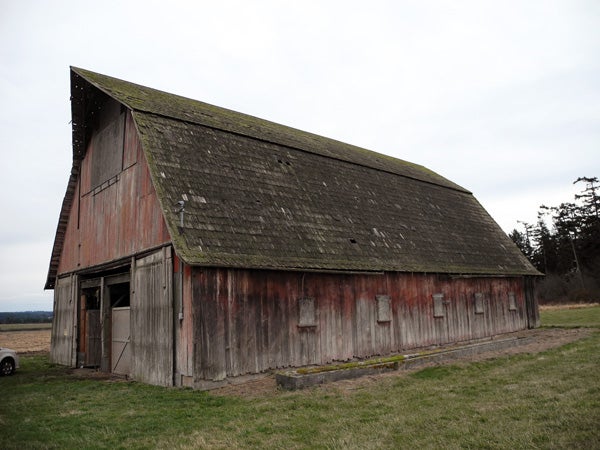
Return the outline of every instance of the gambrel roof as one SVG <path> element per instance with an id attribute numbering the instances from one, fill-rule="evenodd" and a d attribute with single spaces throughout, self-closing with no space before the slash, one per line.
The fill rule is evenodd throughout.
<path id="1" fill-rule="evenodd" d="M 422 166 L 254 117 L 77 68 L 71 68 L 74 164 L 71 178 L 77 177 L 78 165 L 85 153 L 86 100 L 100 90 L 131 110 L 176 253 L 190 265 L 293 270 L 338 271 L 387 271 L 503 275 L 540 275 L 469 191 Z M 55 278 L 61 247 L 61 226 L 60 221 L 48 280 Z M 73 190 L 69 186 L 60 218 L 68 214 Z M 177 205 L 182 199 L 185 206 L 182 227 Z"/>

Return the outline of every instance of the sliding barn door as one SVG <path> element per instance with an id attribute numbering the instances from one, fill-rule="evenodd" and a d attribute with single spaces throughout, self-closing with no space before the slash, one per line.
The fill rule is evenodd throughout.
<path id="1" fill-rule="evenodd" d="M 172 257 L 170 248 L 164 248 L 135 262 L 133 269 L 133 292 L 131 300 L 131 373 L 135 380 L 155 385 L 171 386 L 173 382 L 173 312 L 172 289 Z"/>
<path id="2" fill-rule="evenodd" d="M 77 302 L 76 301 L 77 278 L 74 274 L 63 278 L 59 278 L 54 289 L 54 296 L 53 319 L 51 338 L 51 343 L 50 360 L 52 363 L 70 366 L 75 366 L 76 363 L 75 358 L 76 354 L 75 349 L 76 342 L 75 337 L 75 328 Z"/>

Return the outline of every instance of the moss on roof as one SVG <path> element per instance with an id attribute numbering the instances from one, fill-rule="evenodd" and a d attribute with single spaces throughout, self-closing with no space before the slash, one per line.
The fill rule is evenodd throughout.
<path id="1" fill-rule="evenodd" d="M 242 135 L 337 159 L 354 163 L 435 184 L 467 192 L 465 189 L 423 166 L 324 137 L 195 100 L 157 90 L 78 68 L 72 68 L 73 71 L 98 88 L 135 111 L 151 113 Z"/>
<path id="2" fill-rule="evenodd" d="M 470 192 L 424 167 L 340 142 L 232 111 L 72 67 L 74 169 L 83 156 L 86 125 L 85 99 L 103 92 L 120 102 L 131 110 L 176 253 L 191 265 L 294 270 L 389 271 L 493 275 L 540 275 Z M 185 200 L 184 222 L 182 227 L 175 203 Z M 60 229 L 52 257 L 60 254 Z"/>

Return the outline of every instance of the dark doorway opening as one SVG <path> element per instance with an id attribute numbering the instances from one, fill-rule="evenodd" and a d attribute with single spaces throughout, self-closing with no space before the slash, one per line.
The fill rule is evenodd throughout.
<path id="1" fill-rule="evenodd" d="M 120 372 L 127 371 L 129 366 L 128 360 L 129 356 L 129 338 L 130 276 L 129 272 L 97 274 L 81 280 L 80 285 L 79 310 L 79 334 L 77 354 L 78 358 L 77 364 L 81 367 L 98 367 L 103 371 L 114 371 L 116 362 L 122 361 Z"/>
<path id="2" fill-rule="evenodd" d="M 101 363 L 101 325 L 100 302 L 100 287 L 82 288 L 81 295 L 80 322 L 79 331 L 80 335 L 78 356 L 80 366 L 93 367 L 98 367 Z"/>

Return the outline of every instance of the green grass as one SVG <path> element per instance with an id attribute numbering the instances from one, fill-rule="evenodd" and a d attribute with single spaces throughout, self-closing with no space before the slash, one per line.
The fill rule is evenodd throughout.
<path id="1" fill-rule="evenodd" d="M 539 354 L 524 354 L 471 363 L 463 362 L 380 378 L 376 382 L 356 384 L 353 391 L 333 385 L 296 392 L 279 392 L 256 398 L 219 397 L 209 393 L 182 389 L 168 389 L 134 383 L 78 379 L 69 375 L 66 369 L 49 365 L 43 356 L 22 357 L 22 368 L 15 376 L 0 378 L 0 440 L 2 448 L 224 448 L 600 448 L 600 329 L 589 337 Z M 562 310 L 558 316 L 551 316 L 557 323 L 571 325 L 581 310 Z M 589 325 L 596 323 L 593 310 L 581 319 Z M 550 319 L 544 311 L 541 322 L 548 324 Z"/>
<path id="2" fill-rule="evenodd" d="M 600 305 L 594 305 L 596 306 L 583 307 L 568 309 L 550 309 L 542 310 L 540 314 L 542 326 L 559 327 L 600 327 Z"/>

